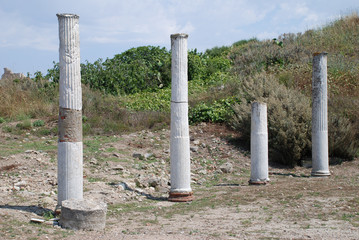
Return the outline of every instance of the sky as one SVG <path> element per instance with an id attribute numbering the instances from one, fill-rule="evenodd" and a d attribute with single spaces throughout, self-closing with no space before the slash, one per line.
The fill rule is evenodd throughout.
<path id="1" fill-rule="evenodd" d="M 359 10 L 359 0 L 353 0 L 184 0 L 35 0 L 0 0 L 0 76 L 3 72 L 3 68 L 8 67 L 14 72 L 28 73 L 32 76 L 37 70 L 46 74 L 47 70 L 53 67 L 53 61 L 58 62 L 58 53 L 59 45 L 57 13 L 71 13 L 79 15 L 81 62 L 93 62 L 99 58 L 106 59 L 134 47 L 150 45 L 170 48 L 170 35 L 176 33 L 189 33 L 188 48 L 201 51 L 218 46 L 230 45 L 237 41 L 255 37 L 261 40 L 275 38 L 284 33 L 296 33 L 323 26 L 338 18 Z"/>

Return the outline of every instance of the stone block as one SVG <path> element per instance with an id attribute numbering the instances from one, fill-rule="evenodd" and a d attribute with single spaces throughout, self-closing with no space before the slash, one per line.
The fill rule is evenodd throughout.
<path id="1" fill-rule="evenodd" d="M 106 220 L 107 204 L 102 202 L 97 202 L 90 200 L 86 200 L 71 199 L 62 201 L 60 224 L 61 227 L 66 228 L 77 230 L 103 230 L 105 227 Z"/>

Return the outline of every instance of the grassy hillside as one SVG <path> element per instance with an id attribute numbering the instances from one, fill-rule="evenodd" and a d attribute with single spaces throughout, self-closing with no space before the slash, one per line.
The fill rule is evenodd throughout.
<path id="1" fill-rule="evenodd" d="M 195 50 L 189 51 L 189 118 L 192 125 L 204 121 L 224 123 L 241 131 L 244 142 L 248 143 L 249 103 L 254 100 L 261 100 L 268 103 L 270 155 L 271 160 L 295 166 L 310 153 L 311 141 L 311 120 L 310 111 L 312 56 L 314 52 L 328 51 L 328 69 L 330 136 L 330 156 L 351 159 L 358 155 L 359 141 L 359 20 L 358 14 L 352 14 L 319 28 L 296 34 L 284 34 L 273 40 L 259 41 L 255 39 L 237 41 L 231 46 L 216 47 L 201 54 Z M 146 128 L 150 129 L 163 127 L 169 124 L 170 98 L 170 51 L 164 48 L 149 46 L 130 49 L 109 59 L 82 64 L 84 134 L 118 133 Z M 2 128 L 9 132 L 24 133 L 33 127 L 31 123 L 38 119 L 45 121 L 39 134 L 56 134 L 57 128 L 49 123 L 57 119 L 58 109 L 58 63 L 44 75 L 38 71 L 33 79 L 0 82 L 0 123 Z M 17 126 L 11 123 L 18 120 Z"/>

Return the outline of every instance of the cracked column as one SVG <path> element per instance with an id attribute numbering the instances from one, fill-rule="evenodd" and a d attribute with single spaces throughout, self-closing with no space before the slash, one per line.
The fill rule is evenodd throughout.
<path id="1" fill-rule="evenodd" d="M 329 170 L 328 141 L 328 132 L 327 99 L 327 53 L 323 52 L 324 53 L 313 53 L 312 91 L 312 158 L 312 176 L 329 176 L 330 174 Z"/>
<path id="2" fill-rule="evenodd" d="M 83 199 L 83 154 L 82 131 L 82 94 L 81 85 L 80 62 L 79 24 L 79 16 L 72 14 L 57 14 L 59 25 L 59 38 L 60 42 L 59 53 L 60 81 L 59 79 L 59 119 L 58 128 L 59 132 L 58 149 L 58 206 L 61 206 L 62 201 L 70 199 Z"/>
<path id="3" fill-rule="evenodd" d="M 251 160 L 251 174 L 250 178 L 249 183 L 255 185 L 265 184 L 269 182 L 268 173 L 268 142 L 267 119 L 267 107 L 266 103 L 253 102 L 251 106 L 252 107 L 251 116 L 251 138 L 250 142 Z"/>
<path id="4" fill-rule="evenodd" d="M 172 63 L 171 72 L 172 76 L 171 89 L 171 131 L 170 148 L 171 182 L 171 189 L 169 195 L 169 201 L 180 202 L 187 202 L 193 200 L 193 195 L 190 183 L 191 179 L 190 164 L 190 142 L 189 135 L 188 112 L 188 77 L 187 70 L 188 66 L 187 51 L 187 34 L 173 34 L 171 37 Z"/>

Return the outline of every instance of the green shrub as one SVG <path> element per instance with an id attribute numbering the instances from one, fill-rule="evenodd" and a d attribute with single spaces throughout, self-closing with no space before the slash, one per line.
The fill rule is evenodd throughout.
<path id="1" fill-rule="evenodd" d="M 16 127 L 17 128 L 21 129 L 22 130 L 30 130 L 32 127 L 31 121 L 28 119 L 29 120 L 25 120 L 22 122 L 17 124 Z"/>
<path id="2" fill-rule="evenodd" d="M 294 43 L 294 39 L 297 38 L 293 35 L 288 34 L 280 37 L 285 39 L 283 39 L 283 45 L 278 45 L 276 41 L 261 41 L 259 42 L 255 41 L 251 42 L 244 46 L 238 47 L 233 49 L 228 57 L 233 60 L 234 64 L 233 70 L 239 74 L 248 76 L 249 75 L 255 74 L 264 70 L 269 70 L 273 68 L 282 68 L 290 64 L 308 62 L 311 58 L 311 53 L 307 50 Z"/>
<path id="3" fill-rule="evenodd" d="M 328 125 L 329 147 L 329 152 L 330 156 L 336 157 L 344 159 L 350 160 L 358 156 L 359 152 L 359 98 L 350 97 L 330 96 L 328 103 Z"/>
<path id="4" fill-rule="evenodd" d="M 10 133 L 13 132 L 13 128 L 10 126 L 3 126 L 3 128 L 2 128 L 4 132 Z"/>
<path id="5" fill-rule="evenodd" d="M 0 117 L 0 124 L 6 122 L 4 118 Z"/>
<path id="6" fill-rule="evenodd" d="M 310 153 L 311 143 L 311 112 L 310 101 L 306 96 L 295 90 L 289 89 L 282 85 L 271 75 L 266 75 L 262 73 L 242 80 L 242 95 L 243 99 L 241 105 L 235 104 L 234 109 L 235 114 L 232 123 L 233 127 L 241 132 L 243 138 L 249 146 L 250 142 L 251 110 L 250 102 L 258 101 L 267 103 L 268 131 L 269 156 L 270 160 L 291 166 L 298 164 L 301 158 Z"/>
<path id="7" fill-rule="evenodd" d="M 42 120 L 38 120 L 34 121 L 32 125 L 35 127 L 40 127 L 45 125 L 45 122 Z"/>
<path id="8" fill-rule="evenodd" d="M 189 121 L 191 124 L 201 122 L 210 122 L 219 123 L 226 122 L 233 113 L 233 110 L 231 106 L 236 102 L 236 98 L 232 97 L 227 98 L 219 100 L 215 100 L 214 102 L 210 103 L 205 103 L 203 102 L 189 108 Z"/>
<path id="9" fill-rule="evenodd" d="M 359 142 L 357 138 L 358 133 L 355 131 L 353 131 L 354 127 L 351 121 L 347 117 L 331 114 L 333 115 L 329 115 L 328 133 L 329 137 L 329 155 L 335 157 L 351 160 L 359 154 Z"/>

